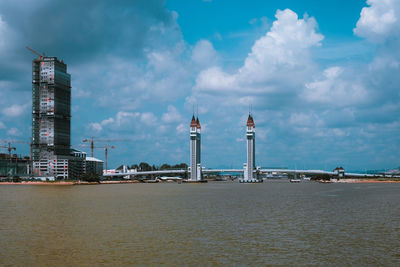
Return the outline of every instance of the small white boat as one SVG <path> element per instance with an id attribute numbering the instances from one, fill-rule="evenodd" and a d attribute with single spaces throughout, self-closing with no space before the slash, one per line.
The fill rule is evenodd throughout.
<path id="1" fill-rule="evenodd" d="M 301 181 L 301 180 L 296 178 L 294 179 L 290 179 L 290 182 L 293 183 L 300 183 Z"/>

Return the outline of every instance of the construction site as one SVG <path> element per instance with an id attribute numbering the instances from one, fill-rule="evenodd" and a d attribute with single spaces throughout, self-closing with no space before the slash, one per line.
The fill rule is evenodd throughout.
<path id="1" fill-rule="evenodd" d="M 91 143 L 92 157 L 87 157 L 85 152 L 71 148 L 71 76 L 67 71 L 67 65 L 61 60 L 56 57 L 51 57 L 43 55 L 39 53 L 27 46 L 26 48 L 37 56 L 32 62 L 32 135 L 31 142 L 24 142 L 30 145 L 30 156 L 23 157 L 11 153 L 17 149 L 12 144 L 23 141 L 8 140 L 2 141 L 9 144 L 0 147 L 8 150 L 8 154 L 0 154 L 0 177 L 20 177 L 43 180 L 66 180 L 77 179 L 87 173 L 90 173 L 101 176 L 103 172 L 103 161 L 93 157 L 94 142 L 93 138 Z M 107 155 L 107 150 L 115 147 L 105 145 L 104 147 Z"/>

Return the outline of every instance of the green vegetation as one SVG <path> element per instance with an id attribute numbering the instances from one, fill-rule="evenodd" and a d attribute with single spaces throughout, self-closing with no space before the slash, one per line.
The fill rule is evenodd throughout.
<path id="1" fill-rule="evenodd" d="M 142 162 L 138 164 L 140 165 L 135 164 L 131 165 L 131 168 L 136 169 L 139 171 L 153 171 L 160 170 L 179 169 L 187 169 L 188 167 L 189 166 L 185 163 L 176 164 L 176 165 L 163 164 L 160 166 L 151 165 L 145 162 Z M 121 168 L 122 170 L 122 166 L 120 166 Z"/>

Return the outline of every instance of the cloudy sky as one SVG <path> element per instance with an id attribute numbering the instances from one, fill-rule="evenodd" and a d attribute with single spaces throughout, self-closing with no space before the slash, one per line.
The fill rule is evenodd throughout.
<path id="1" fill-rule="evenodd" d="M 256 162 L 258 166 L 275 167 L 332 169 L 340 164 L 349 170 L 394 168 L 400 165 L 400 0 L 357 0 L 317 1 L 275 0 L 271 1 L 193 0 L 188 1 L 136 0 L 94 1 L 0 0 L 0 139 L 29 141 L 31 134 L 31 62 L 35 55 L 25 49 L 26 44 L 50 56 L 56 56 L 64 60 L 72 77 L 72 145 L 88 152 L 80 140 L 93 136 L 102 139 L 118 139 L 112 144 L 117 147 L 109 153 L 110 168 L 145 161 L 153 164 L 189 162 L 189 125 L 194 106 L 198 110 L 202 127 L 202 161 L 206 167 L 242 167 L 245 157 L 244 127 L 251 104 L 256 126 Z M 16 144 L 18 154 L 30 154 L 28 145 Z M 104 150 L 97 149 L 94 156 L 104 159 Z"/>

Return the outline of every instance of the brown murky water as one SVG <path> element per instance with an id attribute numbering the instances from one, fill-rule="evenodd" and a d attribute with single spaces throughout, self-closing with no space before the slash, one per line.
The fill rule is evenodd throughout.
<path id="1" fill-rule="evenodd" d="M 285 265 L 384 265 L 389 266 L 400 265 L 400 184 L 324 184 L 310 183 L 291 184 L 285 181 L 272 181 L 261 184 L 218 183 L 198 184 L 135 184 L 76 186 L 0 186 L 0 265 L 21 266 L 155 265 L 164 264 L 173 266 L 184 265 Z"/>

